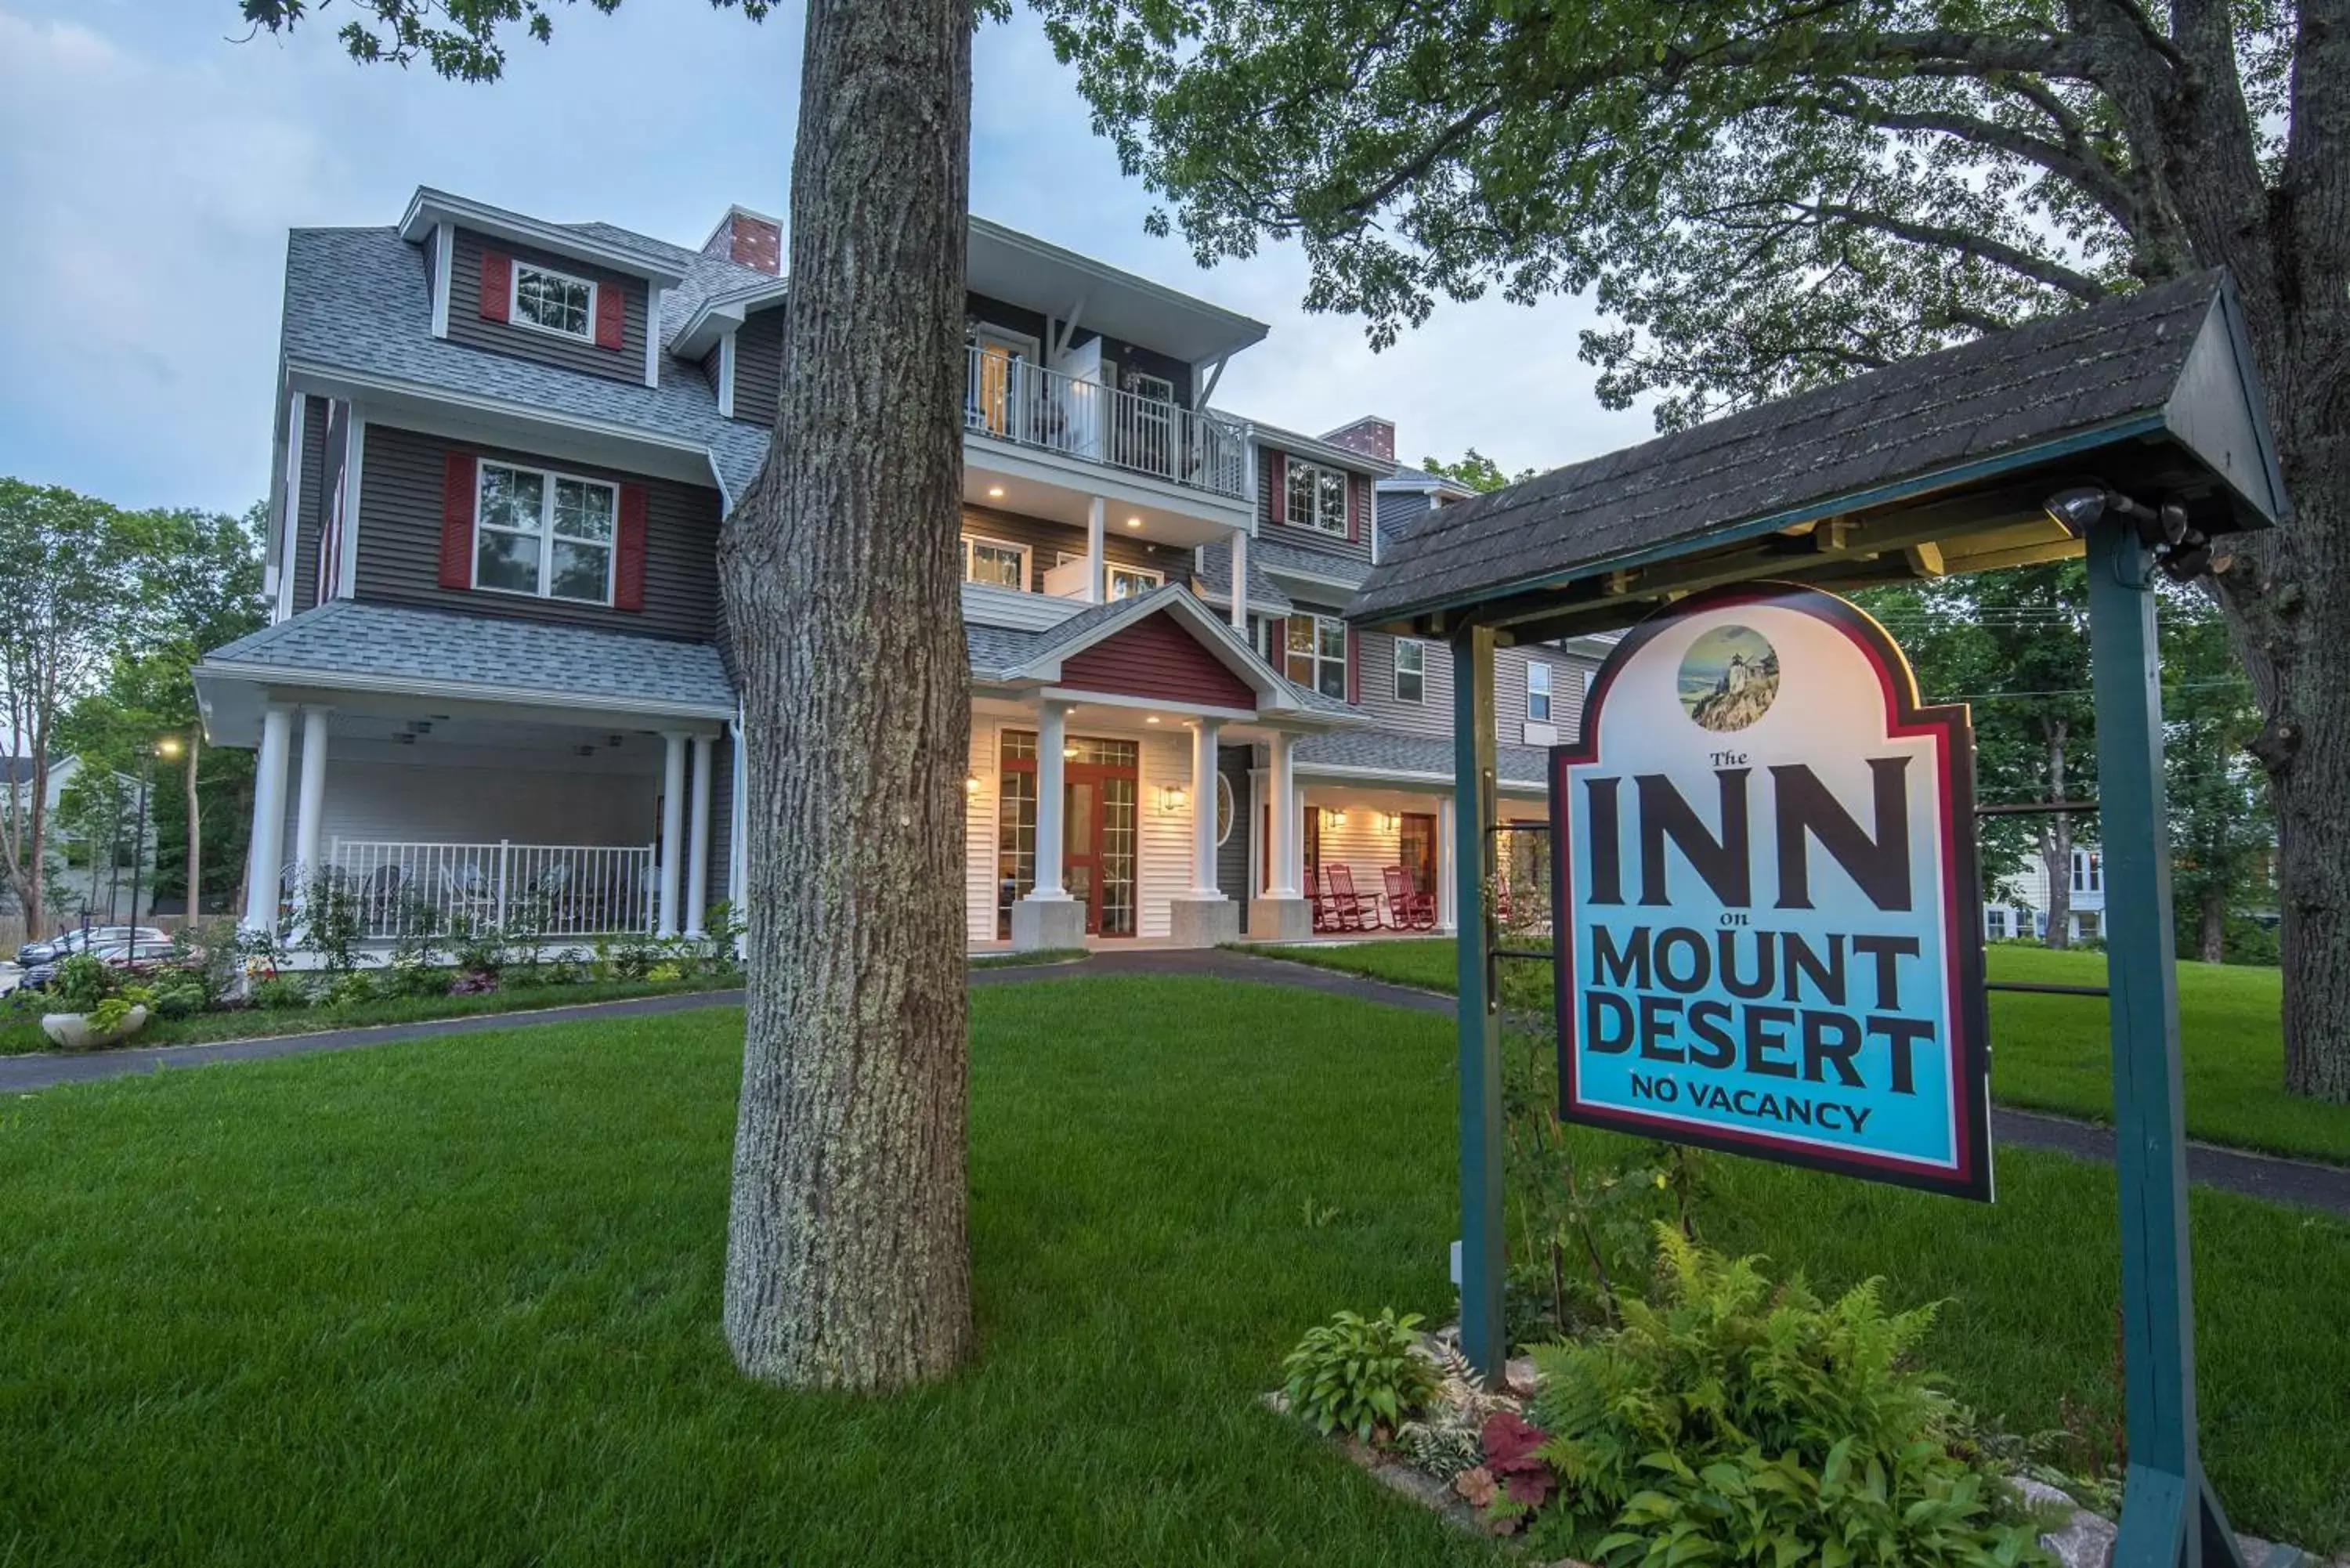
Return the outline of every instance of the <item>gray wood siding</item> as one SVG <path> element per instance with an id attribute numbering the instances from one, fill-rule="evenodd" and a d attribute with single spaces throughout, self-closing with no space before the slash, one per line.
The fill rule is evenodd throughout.
<path id="1" fill-rule="evenodd" d="M 317 573 L 323 526 L 328 464 L 330 406 L 327 399 L 310 395 L 304 402 L 301 457 L 295 507 L 289 524 L 296 530 L 291 606 L 296 614 L 316 607 Z"/>
<path id="2" fill-rule="evenodd" d="M 1272 472 L 1274 450 L 1259 442 L 1257 456 L 1257 516 L 1261 537 L 1274 539 L 1282 545 L 1326 555 L 1340 560 L 1367 565 L 1371 561 L 1371 526 L 1367 517 L 1360 529 L 1361 538 L 1351 540 L 1306 526 L 1274 522 L 1272 510 L 1274 489 Z M 1350 483 L 1368 488 L 1372 482 L 1362 475 L 1350 475 Z"/>
<path id="3" fill-rule="evenodd" d="M 751 314 L 735 334 L 733 419 L 772 429 L 776 418 L 780 395 L 785 311 L 780 306 Z"/>
<path id="4" fill-rule="evenodd" d="M 1030 591 L 1044 592 L 1044 575 L 1055 566 L 1057 553 L 1084 556 L 1087 546 L 1087 530 L 1056 522 L 979 507 L 965 506 L 962 515 L 961 534 L 1030 547 Z M 1190 583 L 1193 575 L 1194 555 L 1189 546 L 1158 545 L 1125 535 L 1113 520 L 1105 529 L 1104 556 L 1108 564 L 1159 571 L 1165 581 Z"/>
<path id="5" fill-rule="evenodd" d="M 1386 728 L 1413 734 L 1450 735 L 1452 722 L 1451 655 L 1448 645 L 1440 641 L 1424 641 L 1424 699 L 1418 702 L 1399 700 L 1395 695 L 1394 649 L 1399 639 L 1384 632 L 1359 632 L 1358 707 Z"/>
<path id="6" fill-rule="evenodd" d="M 461 227 L 453 240 L 448 337 L 452 342 L 610 379 L 641 384 L 645 374 L 647 286 L 643 281 L 550 253 L 494 240 Z M 621 291 L 625 301 L 622 344 L 617 351 L 510 322 L 488 320 L 481 317 L 479 296 L 482 257 L 485 248 Z"/>
<path id="7" fill-rule="evenodd" d="M 1247 905 L 1253 892 L 1248 884 L 1251 836 L 1254 826 L 1250 806 L 1250 771 L 1253 763 L 1253 746 L 1220 746 L 1218 755 L 1218 772 L 1228 783 L 1233 794 L 1234 814 L 1231 832 L 1216 851 L 1218 889 L 1240 905 L 1242 929 L 1246 930 Z M 1211 810 L 1215 803 L 1205 803 Z"/>
<path id="8" fill-rule="evenodd" d="M 369 426 L 362 463 L 356 597 L 363 599 L 504 615 L 704 641 L 716 637 L 718 592 L 714 554 L 722 507 L 717 491 L 594 466 L 551 460 L 507 449 L 472 447 L 447 439 L 384 426 Z M 648 495 L 644 609 L 638 613 L 508 594 L 441 588 L 438 584 L 445 453 L 456 446 L 491 461 L 509 461 L 596 479 L 642 485 Z"/>

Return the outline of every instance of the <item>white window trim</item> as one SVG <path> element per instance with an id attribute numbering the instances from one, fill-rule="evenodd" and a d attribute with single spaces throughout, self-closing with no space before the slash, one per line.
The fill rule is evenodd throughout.
<path id="1" fill-rule="evenodd" d="M 367 421 L 359 405 L 352 404 L 348 422 L 347 449 L 343 475 L 344 495 L 341 524 L 338 542 L 336 597 L 350 599 L 356 597 L 360 525 L 359 517 L 367 429 Z"/>
<path id="2" fill-rule="evenodd" d="M 1348 685 L 1347 667 L 1347 661 L 1343 618 L 1307 612 L 1294 612 L 1284 619 L 1283 643 L 1279 669 L 1284 679 L 1295 681 L 1297 678 L 1289 674 L 1287 628 L 1300 620 L 1311 622 L 1314 628 L 1313 645 L 1314 670 L 1308 679 L 1298 683 L 1326 698 L 1333 695 L 1321 690 L 1320 680 L 1323 665 L 1336 664 L 1341 673 L 1341 691 L 1334 700 L 1346 701 L 1345 689 Z M 1322 632 L 1326 624 L 1341 628 L 1341 651 L 1335 658 L 1322 651 Z"/>
<path id="3" fill-rule="evenodd" d="M 435 338 L 445 339 L 449 335 L 452 284 L 454 225 L 443 223 L 435 226 L 432 243 L 434 246 L 432 314 L 432 332 Z"/>
<path id="4" fill-rule="evenodd" d="M 719 375 L 718 396 L 721 417 L 731 419 L 734 417 L 734 401 L 736 369 L 736 333 L 730 330 L 721 337 L 719 347 Z"/>
<path id="5" fill-rule="evenodd" d="M 1286 523 L 1331 537 L 1346 539 L 1350 532 L 1348 514 L 1352 504 L 1352 480 L 1346 472 L 1334 466 L 1291 456 L 1287 458 L 1284 476 L 1284 514 Z M 1315 518 L 1300 519 L 1289 493 L 1289 487 L 1295 474 L 1301 470 L 1314 473 L 1317 477 L 1313 490 L 1315 499 Z M 1341 483 L 1341 507 L 1336 529 L 1326 526 L 1320 521 L 1322 492 L 1319 476 L 1336 475 Z"/>
<path id="6" fill-rule="evenodd" d="M 1529 660 L 1526 669 L 1526 720 L 1532 722 L 1553 723 L 1555 711 L 1555 695 L 1551 666 L 1544 662 Z M 1543 711 L 1537 715 L 1534 710 L 1534 700 L 1538 694 L 1542 699 Z M 1537 693 L 1537 673 L 1540 690 Z"/>
<path id="7" fill-rule="evenodd" d="M 473 591 L 566 605 L 609 608 L 614 603 L 620 538 L 619 484 L 577 474 L 501 461 L 482 460 L 476 462 L 471 579 Z M 487 472 L 494 468 L 518 474 L 535 474 L 542 480 L 540 525 L 535 535 L 541 541 L 538 587 L 535 592 L 483 584 L 479 579 L 480 539 L 484 528 L 483 493 Z M 554 525 L 556 484 L 560 480 L 606 490 L 611 496 L 612 534 L 608 540 L 599 541 L 556 535 Z M 552 545 L 556 540 L 604 548 L 608 566 L 601 601 L 555 596 L 550 590 L 554 556 Z M 493 528 L 493 532 L 519 534 L 524 531 Z"/>
<path id="8" fill-rule="evenodd" d="M 1417 639 L 1399 637 L 1393 640 L 1394 659 L 1392 691 L 1393 698 L 1399 702 L 1424 704 L 1426 698 L 1426 644 Z M 1420 681 L 1420 695 L 1405 698 L 1400 690 L 1402 657 L 1407 649 L 1414 652 L 1418 659 L 1418 667 L 1413 672 Z"/>
<path id="9" fill-rule="evenodd" d="M 1124 565 L 1112 561 L 1106 561 L 1104 565 L 1103 592 L 1105 603 L 1114 597 L 1110 590 L 1115 577 L 1119 575 L 1148 579 L 1150 588 L 1163 586 L 1166 579 L 1163 572 L 1156 569 Z"/>
<path id="10" fill-rule="evenodd" d="M 972 574 L 972 546 L 983 545 L 1017 553 L 1021 561 L 1020 591 L 1028 592 L 1034 580 L 1034 562 L 1031 546 L 1014 542 L 980 535 L 967 534 L 962 535 L 963 576 L 964 582 L 977 582 Z M 983 586 L 998 587 L 1002 585 L 988 584 Z"/>
<path id="11" fill-rule="evenodd" d="M 569 342 L 595 345 L 600 284 L 596 280 L 562 272 L 558 269 L 514 258 L 509 267 L 508 322 L 513 326 Z M 588 290 L 583 332 L 577 334 L 523 317 L 519 313 L 519 285 L 525 270 L 567 283 L 581 285 Z"/>

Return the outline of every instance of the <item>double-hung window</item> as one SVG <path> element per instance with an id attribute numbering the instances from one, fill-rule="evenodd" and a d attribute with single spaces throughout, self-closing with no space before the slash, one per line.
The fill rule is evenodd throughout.
<path id="1" fill-rule="evenodd" d="M 1286 517 L 1289 523 L 1343 537 L 1348 534 L 1348 483 L 1345 472 L 1294 458 L 1287 461 L 1285 485 Z"/>
<path id="2" fill-rule="evenodd" d="M 1553 707 L 1552 699 L 1551 667 L 1544 663 L 1530 662 L 1527 667 L 1527 688 L 1526 718 L 1531 722 L 1547 723 L 1552 721 Z"/>
<path id="3" fill-rule="evenodd" d="M 479 465 L 474 557 L 474 585 L 477 588 L 597 605 L 612 603 L 618 487 L 603 482 L 485 461 Z"/>
<path id="4" fill-rule="evenodd" d="M 963 540 L 965 557 L 965 579 L 971 582 L 1025 591 L 1030 584 L 1028 548 L 1005 542 L 967 535 Z"/>
<path id="5" fill-rule="evenodd" d="M 1323 695 L 1344 701 L 1347 698 L 1347 629 L 1342 619 L 1298 613 L 1287 618 L 1285 629 L 1285 673 L 1288 679 L 1315 690 Z"/>
<path id="6" fill-rule="evenodd" d="M 586 341 L 594 341 L 595 283 L 517 260 L 513 268 L 513 295 L 509 317 L 514 322 Z"/>
<path id="7" fill-rule="evenodd" d="M 1394 695 L 1398 701 L 1419 703 L 1424 701 L 1424 659 L 1426 645 L 1411 639 L 1398 638 L 1394 643 Z"/>
<path id="8" fill-rule="evenodd" d="M 1163 574 L 1147 569 L 1113 565 L 1107 566 L 1107 598 L 1111 602 L 1139 597 L 1162 585 Z"/>

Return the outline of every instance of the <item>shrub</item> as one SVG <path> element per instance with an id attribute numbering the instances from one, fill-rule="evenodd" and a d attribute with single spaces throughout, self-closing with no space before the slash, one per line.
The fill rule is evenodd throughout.
<path id="1" fill-rule="evenodd" d="M 1417 1351 L 1413 1331 L 1421 1319 L 1415 1314 L 1399 1319 L 1390 1307 L 1375 1319 L 1341 1310 L 1328 1324 L 1310 1329 L 1284 1361 L 1285 1392 L 1292 1411 L 1325 1434 L 1342 1429 L 1364 1443 L 1372 1441 L 1381 1428 L 1391 1433 L 1425 1407 L 1440 1384 L 1436 1367 Z"/>
<path id="2" fill-rule="evenodd" d="M 506 936 L 493 923 L 459 916 L 452 922 L 449 941 L 456 969 L 463 977 L 490 977 L 494 980 L 510 961 Z"/>
<path id="3" fill-rule="evenodd" d="M 101 1034 L 110 1033 L 128 1022 L 136 1003 L 120 995 L 103 999 L 87 1012 L 89 1027 Z"/>
<path id="4" fill-rule="evenodd" d="M 121 972 L 91 953 L 82 952 L 71 955 L 59 963 L 48 989 L 61 1012 L 91 1014 L 102 1002 L 114 996 L 120 985 Z"/>
<path id="5" fill-rule="evenodd" d="M 449 970 L 421 964 L 396 964 L 378 976 L 380 994 L 390 997 L 411 998 L 432 998 L 449 995 L 453 976 Z"/>
<path id="6" fill-rule="evenodd" d="M 1537 1545 L 1609 1564 L 1890 1563 L 1979 1568 L 2048 1561 L 2002 1476 L 1966 1443 L 1967 1417 L 1931 1376 L 1904 1365 L 1934 1320 L 1932 1306 L 1888 1315 L 1873 1280 L 1825 1304 L 1797 1280 L 1774 1289 L 1752 1259 L 1725 1260 L 1659 1226 L 1659 1302 L 1621 1301 L 1622 1328 L 1585 1342 L 1537 1349 L 1534 1356 L 1544 1376 L 1528 1415 L 1550 1438 L 1536 1450 L 1562 1482 L 1562 1501 L 1534 1521 Z"/>
<path id="7" fill-rule="evenodd" d="M 362 902 L 338 870 L 325 867 L 309 877 L 300 907 L 296 909 L 296 942 L 299 949 L 316 955 L 324 971 L 334 976 L 348 975 L 357 970 L 367 927 Z"/>
<path id="8" fill-rule="evenodd" d="M 650 965 L 643 972 L 642 978 L 649 981 L 664 983 L 675 981 L 684 978 L 685 968 L 677 961 L 662 961 Z"/>
<path id="9" fill-rule="evenodd" d="M 357 971 L 335 977 L 328 986 L 324 1000 L 327 1004 L 338 1007 L 365 1005 L 377 1000 L 385 992 L 376 977 L 369 972 Z"/>
<path id="10" fill-rule="evenodd" d="M 291 975 L 273 977 L 256 981 L 252 988 L 249 997 L 254 1007 L 267 1011 L 293 1010 L 308 1006 L 311 999 L 307 987 L 301 979 Z"/>
<path id="11" fill-rule="evenodd" d="M 465 996 L 495 992 L 500 989 L 499 976 L 494 972 L 477 971 L 462 971 L 448 989 L 448 994 L 454 996 Z"/>
<path id="12" fill-rule="evenodd" d="M 158 1016 L 167 1020 L 186 1018 L 203 1012 L 212 1001 L 200 982 L 184 981 L 159 990 L 152 1006 Z"/>
<path id="13" fill-rule="evenodd" d="M 229 993 L 236 977 L 241 947 L 235 920 L 224 917 L 182 926 L 172 934 L 172 968 L 202 989 L 204 1006 Z"/>

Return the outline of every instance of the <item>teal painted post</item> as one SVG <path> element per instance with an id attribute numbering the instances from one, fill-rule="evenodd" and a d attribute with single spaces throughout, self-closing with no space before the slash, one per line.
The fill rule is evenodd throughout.
<path id="1" fill-rule="evenodd" d="M 2128 1466 L 2115 1568 L 2172 1568 L 2239 1563 L 2231 1535 L 2202 1475 L 2197 1443 L 2192 1306 L 2174 940 L 2152 556 L 2129 521 L 2110 515 L 2092 529 L 2087 541 L 2087 576 L 2095 714 L 2121 1248 Z"/>
<path id="2" fill-rule="evenodd" d="M 1498 1000 L 1492 993 L 1490 950 L 1494 945 L 1485 891 L 1494 856 L 1496 730 L 1493 697 L 1493 632 L 1472 627 L 1453 639 L 1455 774 L 1454 810 L 1458 977 L 1457 1018 L 1462 1228 L 1461 1262 L 1461 1345 L 1466 1357 L 1497 1387 L 1504 1376 L 1507 1351 L 1503 1313 L 1503 1211 L 1502 1098 Z"/>

